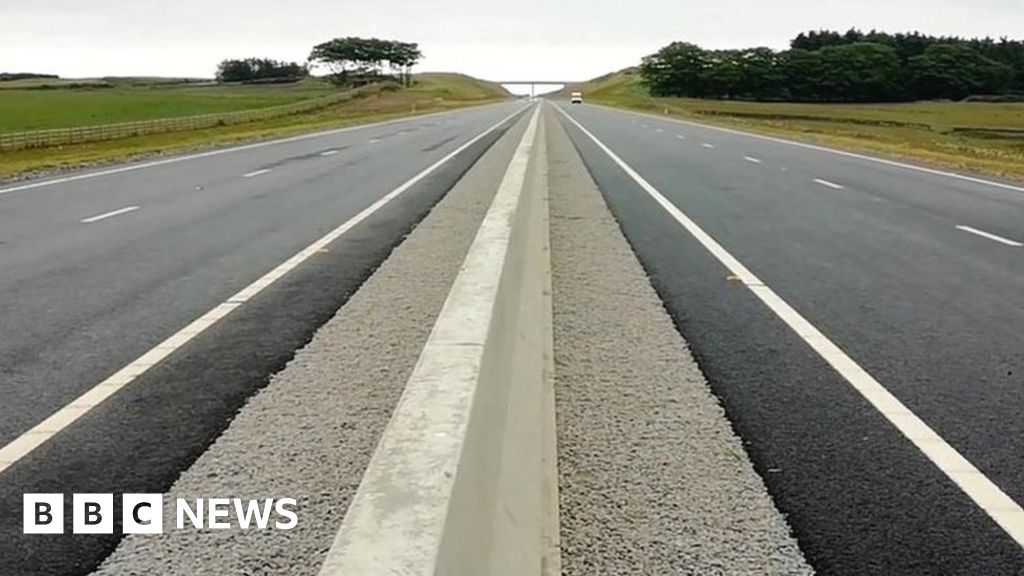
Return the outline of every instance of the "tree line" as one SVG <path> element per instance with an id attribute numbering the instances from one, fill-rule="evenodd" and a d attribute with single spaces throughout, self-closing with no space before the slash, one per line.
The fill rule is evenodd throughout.
<path id="1" fill-rule="evenodd" d="M 644 59 L 639 69 L 643 83 L 653 95 L 727 99 L 816 102 L 876 102 L 933 99 L 961 99 L 973 95 L 1005 95 L 1024 91 L 1024 41 L 925 36 L 919 33 L 891 34 L 874 31 L 866 33 L 854 29 L 844 33 L 821 31 L 803 33 L 792 40 L 788 50 L 778 51 L 763 47 L 737 50 L 706 50 L 690 43 L 676 41 Z"/>
<path id="2" fill-rule="evenodd" d="M 406 84 L 411 83 L 411 69 L 423 58 L 417 43 L 371 38 L 345 37 L 336 38 L 314 46 L 306 63 L 286 62 L 263 58 L 230 59 L 222 61 L 218 66 L 217 79 L 221 81 L 253 82 L 293 81 L 309 75 L 312 67 L 326 69 L 333 82 L 344 85 L 363 84 L 385 78 L 391 78 Z"/>
<path id="3" fill-rule="evenodd" d="M 264 58 L 248 58 L 244 59 L 230 59 L 222 61 L 218 66 L 217 79 L 223 82 L 281 82 L 298 80 L 309 75 L 309 68 L 305 65 L 293 62 L 287 62 Z"/>

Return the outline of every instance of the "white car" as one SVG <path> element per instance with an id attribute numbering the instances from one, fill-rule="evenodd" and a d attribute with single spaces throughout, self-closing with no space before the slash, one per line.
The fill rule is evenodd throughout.
<path id="1" fill-rule="evenodd" d="M 581 92 L 571 92 L 570 104 L 583 104 L 583 97 Z"/>

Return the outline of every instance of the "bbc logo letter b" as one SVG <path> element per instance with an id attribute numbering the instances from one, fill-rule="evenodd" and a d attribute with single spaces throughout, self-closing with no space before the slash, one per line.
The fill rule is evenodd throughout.
<path id="1" fill-rule="evenodd" d="M 63 534 L 64 520 L 63 514 L 64 502 L 62 494 L 24 494 L 23 501 L 23 534 Z"/>
<path id="2" fill-rule="evenodd" d="M 73 534 L 112 534 L 114 510 L 113 494 L 73 494 L 73 512 L 72 516 Z"/>

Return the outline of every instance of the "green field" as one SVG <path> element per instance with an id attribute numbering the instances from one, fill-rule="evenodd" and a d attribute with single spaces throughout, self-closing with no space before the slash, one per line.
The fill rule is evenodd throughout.
<path id="1" fill-rule="evenodd" d="M 138 85 L 126 79 L 120 83 L 89 80 L 76 83 L 78 87 L 68 88 L 59 83 L 45 82 L 51 89 L 30 89 L 25 86 L 38 85 L 40 81 L 23 80 L 0 83 L 0 132 L 14 132 L 106 124 L 246 110 L 288 104 L 332 93 L 338 89 L 323 81 L 309 80 L 292 84 L 270 85 L 200 85 L 159 83 L 156 79 Z"/>
<path id="2" fill-rule="evenodd" d="M 458 74 L 429 73 L 415 76 L 415 84 L 409 88 L 385 85 L 360 89 L 351 100 L 312 112 L 254 122 L 188 131 L 171 132 L 66 146 L 0 152 L 0 178 L 22 174 L 108 162 L 120 159 L 231 144 L 292 134 L 494 102 L 510 98 L 510 94 L 499 86 Z M 115 122 L 227 111 L 294 102 L 329 94 L 339 89 L 322 82 L 309 81 L 292 85 L 203 87 L 173 86 L 151 86 L 136 88 L 108 88 L 85 91 L 86 100 L 77 100 L 83 94 L 81 89 L 13 90 L 23 100 L 25 95 L 54 95 L 30 104 L 39 122 L 65 122 L 64 126 L 94 124 L 94 118 L 81 105 L 71 106 L 66 103 L 92 101 L 96 110 L 103 110 L 108 122 Z M 2 103 L 7 91 L 0 89 L 0 126 L 25 124 Z"/>
<path id="3" fill-rule="evenodd" d="M 1024 103 L 928 102 L 889 104 L 811 104 L 744 102 L 651 97 L 639 83 L 639 76 L 629 70 L 599 78 L 585 84 L 565 89 L 584 91 L 587 101 L 694 120 L 720 124 L 853 150 L 866 151 L 963 170 L 983 172 L 1013 177 L 1024 177 Z"/>

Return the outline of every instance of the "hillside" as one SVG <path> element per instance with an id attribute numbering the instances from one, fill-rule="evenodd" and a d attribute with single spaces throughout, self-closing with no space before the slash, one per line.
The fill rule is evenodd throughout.
<path id="1" fill-rule="evenodd" d="M 136 136 L 109 139 L 107 130 L 98 130 L 107 140 L 69 143 L 55 140 L 52 146 L 5 150 L 0 177 L 36 170 L 104 162 L 130 156 L 170 152 L 290 134 L 500 101 L 513 97 L 501 86 L 456 73 L 427 73 L 415 75 L 413 87 L 404 88 L 390 82 L 351 90 L 336 87 L 324 80 L 313 78 L 290 84 L 258 85 L 171 82 L 166 79 L 101 80 L 107 87 L 75 85 L 71 87 L 0 87 L 0 134 L 46 129 L 102 126 L 119 123 L 159 121 L 162 127 L 170 118 L 187 118 L 173 123 L 184 128 L 158 128 Z M 283 106 L 317 104 L 315 108 L 299 113 L 279 113 Z M 207 118 L 194 127 L 188 118 L 207 114 Z M 237 120 L 238 114 L 258 114 L 257 119 Z M 88 128 L 68 134 L 94 133 Z"/>
<path id="2" fill-rule="evenodd" d="M 419 74 L 415 76 L 416 83 L 410 90 L 414 92 L 431 92 L 452 100 L 485 100 L 511 98 L 512 94 L 500 85 L 489 82 L 465 75 L 456 73 L 431 72 Z"/>

